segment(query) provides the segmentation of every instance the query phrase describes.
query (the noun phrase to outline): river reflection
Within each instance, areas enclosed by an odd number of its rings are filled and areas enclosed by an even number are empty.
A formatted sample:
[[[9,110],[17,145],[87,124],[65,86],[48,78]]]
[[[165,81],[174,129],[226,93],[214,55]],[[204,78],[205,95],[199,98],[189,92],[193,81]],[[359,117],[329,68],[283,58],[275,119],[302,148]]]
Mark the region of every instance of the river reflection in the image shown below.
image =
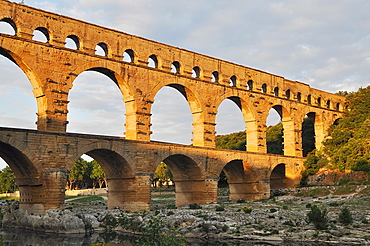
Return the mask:
[[[73,234],[66,235],[36,232],[27,230],[13,229],[3,229],[0,233],[0,246],[114,246],[132,246],[143,245],[143,238],[136,236],[125,234],[110,233],[94,234],[88,237],[80,234]],[[287,243],[279,244],[264,242],[223,241],[221,242],[217,241],[197,240],[188,240],[183,245],[201,246],[212,245],[218,246],[251,245],[277,245],[281,246],[300,245],[317,245],[311,243],[307,244],[303,243]],[[144,245],[159,245],[155,243],[147,244]],[[319,244],[322,245],[329,245],[327,244]]]

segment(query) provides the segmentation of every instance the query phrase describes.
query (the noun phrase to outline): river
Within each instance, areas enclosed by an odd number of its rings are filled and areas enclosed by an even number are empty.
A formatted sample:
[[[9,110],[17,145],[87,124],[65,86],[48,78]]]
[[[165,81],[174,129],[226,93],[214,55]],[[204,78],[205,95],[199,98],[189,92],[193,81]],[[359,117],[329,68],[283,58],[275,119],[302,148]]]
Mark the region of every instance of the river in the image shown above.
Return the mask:
[[[130,234],[122,235],[124,234],[109,233],[95,234],[88,236],[77,234],[62,235],[58,234],[50,234],[18,229],[2,229],[0,232],[0,246],[108,246],[119,245],[123,246],[140,245],[169,245],[167,244],[159,244],[154,242],[150,242],[150,239],[145,240],[141,237]],[[265,242],[256,242],[226,241],[219,242],[203,239],[204,240],[188,240],[180,245],[204,246],[209,245],[221,246],[248,245],[280,245],[284,246],[293,245],[303,245],[301,244],[291,244],[287,243],[281,244],[276,244]],[[143,242],[146,241],[146,244]]]

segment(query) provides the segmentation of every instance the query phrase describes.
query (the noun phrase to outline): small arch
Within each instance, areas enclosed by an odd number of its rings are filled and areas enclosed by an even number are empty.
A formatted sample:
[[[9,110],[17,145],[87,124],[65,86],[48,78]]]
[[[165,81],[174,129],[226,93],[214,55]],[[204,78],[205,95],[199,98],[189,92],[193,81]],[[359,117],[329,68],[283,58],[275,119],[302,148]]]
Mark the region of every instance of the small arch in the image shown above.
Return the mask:
[[[95,54],[97,55],[104,56],[108,56],[108,47],[106,43],[100,42],[102,43],[97,44],[95,48],[95,52],[96,50]]]
[[[32,40],[39,41],[39,42],[48,43],[50,41],[50,37],[49,33],[47,29],[43,27],[39,27],[35,29],[33,33],[33,37]]]
[[[158,68],[158,60],[156,55],[153,54],[149,56],[148,61],[148,67],[154,68]]]
[[[312,103],[312,97],[313,96],[309,95],[307,97],[307,103],[311,105]]]
[[[235,87],[236,87],[237,81],[237,79],[235,75],[234,75],[230,77],[230,86]]]
[[[261,88],[261,92],[263,93],[267,93],[267,87],[266,83],[264,83]]]
[[[291,95],[291,92],[289,88],[288,91],[287,89],[285,93],[286,99],[290,99]]]
[[[197,66],[195,66],[192,70],[192,77],[195,78],[200,78],[200,68]]]
[[[321,107],[321,97],[318,97],[317,100],[317,106]]]
[[[273,92],[274,96],[278,97],[279,95],[279,88],[277,87],[275,87]]]
[[[178,61],[174,61],[171,65],[171,72],[176,74],[180,74],[180,63]]]
[[[211,82],[213,82],[218,83],[219,81],[219,75],[218,71],[214,71],[213,73],[212,71],[212,77]]]
[[[78,37],[75,35],[71,35],[67,36],[67,37],[65,41],[65,47],[68,48],[76,50],[79,50],[80,46],[80,42]]]
[[[273,189],[287,188],[288,184],[287,185],[286,168],[285,164],[278,164],[272,171],[270,177],[270,188]]]
[[[331,107],[331,101],[329,100],[327,100],[326,105],[326,106],[329,110]]]
[[[17,28],[14,22],[9,18],[2,18],[4,19],[0,20],[0,33],[12,35],[16,35],[17,32]]]
[[[248,80],[247,85],[247,90],[248,90],[252,91],[253,89],[253,80]]]
[[[123,54],[123,61],[133,63],[134,61],[134,57],[135,59],[134,53],[132,49],[127,49]]]
[[[296,100],[299,102],[301,102],[302,98],[302,96],[300,92],[298,92],[297,95]]]
[[[336,103],[335,109],[338,111],[340,111],[341,106],[340,103]]]

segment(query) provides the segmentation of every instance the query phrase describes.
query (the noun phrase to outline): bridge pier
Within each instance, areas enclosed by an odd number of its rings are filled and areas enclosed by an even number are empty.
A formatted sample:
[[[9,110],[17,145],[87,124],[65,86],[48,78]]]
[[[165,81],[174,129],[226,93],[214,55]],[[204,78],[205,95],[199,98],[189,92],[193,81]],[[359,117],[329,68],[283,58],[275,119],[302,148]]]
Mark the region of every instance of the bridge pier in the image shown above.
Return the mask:
[[[185,206],[194,203],[203,204],[207,204],[212,202],[217,203],[217,187],[218,177],[216,178],[208,178],[205,180],[191,180],[175,181],[176,189],[176,206],[179,207]]]
[[[248,201],[252,201],[259,200],[265,198],[269,198],[270,196],[270,181],[267,179],[260,179],[259,181],[255,181],[249,182],[251,181],[237,182],[233,183],[229,182],[230,196],[230,200],[232,201],[236,201],[240,199],[242,199]]]
[[[145,210],[150,210],[150,188],[152,176],[154,174],[148,173],[137,173],[135,177],[127,178],[116,178],[107,180],[108,184],[108,209],[120,208],[127,211],[134,212]]]
[[[51,209],[61,209],[64,207],[65,193],[65,186],[67,178],[69,171],[64,169],[46,169],[45,168],[41,183],[40,181],[41,179],[24,178],[16,179],[16,183],[18,184],[20,192],[20,208],[25,210],[30,213],[37,214],[43,214],[46,210]]]

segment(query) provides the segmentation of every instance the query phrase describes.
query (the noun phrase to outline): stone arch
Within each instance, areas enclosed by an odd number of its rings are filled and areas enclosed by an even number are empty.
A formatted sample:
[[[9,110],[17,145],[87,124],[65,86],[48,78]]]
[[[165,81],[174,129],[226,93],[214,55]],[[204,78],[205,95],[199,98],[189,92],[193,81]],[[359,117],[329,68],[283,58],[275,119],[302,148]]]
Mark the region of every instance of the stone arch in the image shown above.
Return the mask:
[[[183,206],[194,203],[198,203],[203,204],[208,202],[205,195],[206,191],[206,185],[204,175],[202,170],[199,166],[194,160],[187,156],[180,154],[175,154],[167,157],[163,161],[168,167],[171,171],[175,185],[176,193],[176,206]]]
[[[250,167],[247,163],[240,159],[235,159],[227,163],[223,168],[223,170],[228,180],[229,187],[230,193],[230,200],[235,201],[240,199],[247,200],[253,200],[254,196],[258,191],[257,184],[258,186],[258,177]],[[218,172],[221,173],[221,170]]]
[[[195,66],[194,68],[193,66],[192,73],[192,77],[195,78],[201,78],[201,70],[199,66]]]
[[[268,84],[264,83],[261,88],[261,92],[263,93],[267,93],[267,85]]]
[[[3,18],[0,20],[0,22],[4,22],[10,25],[10,28],[11,26],[14,32],[14,35],[17,35],[18,31],[17,26],[14,21],[10,18],[5,18],[7,17]]]
[[[223,97],[219,97],[217,101],[216,101],[214,105],[218,109],[220,105],[224,100],[228,99],[232,101],[238,106],[242,113],[244,119],[246,132],[246,147],[247,151],[256,151],[257,147],[256,145],[258,136],[257,135],[257,127],[258,129],[256,117],[257,118],[255,110],[254,109],[253,111],[251,106],[248,102],[241,98],[233,95],[232,94],[228,94]]]
[[[148,66],[152,68],[157,68],[157,69],[161,67],[160,60],[157,55],[153,54],[149,56],[148,59]]]
[[[44,197],[43,187],[43,180],[41,179],[43,175],[41,162],[35,157],[34,152],[29,149],[22,143],[14,139],[4,138],[0,135],[0,156],[9,166],[14,173],[15,177],[15,182],[18,186],[20,191],[20,208],[27,210],[30,212],[41,213],[43,212],[43,205],[42,205]]]
[[[134,162],[126,156],[125,157],[110,148],[109,143],[100,145],[96,143],[81,147],[78,153],[69,158],[68,166],[68,170],[70,170],[75,161],[79,157],[84,154],[88,155],[98,162],[106,174],[109,191],[108,194],[108,209],[112,209],[117,207],[130,210],[132,209],[132,203],[135,203],[134,199],[136,179],[135,170],[133,166]]]
[[[273,189],[277,189],[286,188],[288,187],[288,183],[287,182],[288,178],[286,176],[286,165],[284,164],[278,164],[272,169],[270,175],[269,174],[270,180],[270,188]]]
[[[109,57],[110,53],[110,49],[108,45],[104,42],[101,42],[97,44],[95,48],[95,54],[98,55],[99,55],[98,53],[98,49],[96,48],[100,47],[102,50],[104,54],[101,56]]]
[[[127,62],[135,63],[135,54],[133,50],[131,49],[126,49],[123,54],[123,60]]]
[[[46,43],[49,43],[51,39],[51,35],[48,29],[44,27],[40,26],[40,27],[35,28],[33,33],[34,35],[35,31],[39,31],[40,32],[45,36],[46,40],[45,44]]]
[[[211,75],[212,75],[211,82],[218,83],[219,81],[219,75],[218,71],[213,71]]]
[[[66,43],[67,45],[67,40],[69,39],[73,41],[73,42],[76,47],[75,49],[77,50],[81,50],[80,49],[82,46],[80,39],[79,40],[78,36],[74,35],[68,35],[66,38],[65,44]]]
[[[110,66],[111,63],[106,63],[103,61],[99,61],[97,62],[93,62],[85,64],[72,71],[73,76],[73,80],[71,83],[71,87],[68,89],[71,90],[73,85],[74,80],[82,73],[85,71],[93,71],[98,72],[103,74],[112,80],[112,82],[116,84],[120,91],[123,97],[123,104],[126,109],[126,133],[125,135],[127,139],[135,139],[136,133],[136,121],[137,115],[130,112],[136,112],[137,103],[134,98],[134,94],[129,86],[126,82],[124,78],[118,73],[116,71],[118,68],[114,66],[115,65]],[[131,123],[131,125],[127,125]]]
[[[47,99],[44,95],[43,89],[44,87],[42,83],[33,68],[30,67],[27,62],[23,60],[21,56],[19,56],[11,51],[6,49],[5,47],[0,47],[0,54],[16,64],[24,73],[30,82],[33,89],[33,94],[35,98],[37,105],[37,109],[39,115],[39,119],[40,119],[40,115],[43,115],[45,111],[46,111],[48,106],[47,103]]]
[[[204,119],[205,117],[203,111],[203,104],[200,99],[201,97],[193,90],[185,85],[179,83],[174,84],[162,84],[155,86],[150,94],[151,98],[146,99],[153,102],[154,102],[154,97],[158,94],[159,90],[163,88],[164,86],[168,86],[173,88],[180,92],[184,97],[188,104],[190,108],[190,112],[192,115],[193,121],[193,145],[198,146],[203,146],[203,136],[196,136],[194,133],[199,132],[204,132],[203,127]]]
[[[123,96],[126,103],[126,107],[133,104],[132,102],[134,102],[133,97],[134,94],[129,86],[124,79],[120,74],[116,72],[117,67],[113,66],[109,66],[109,62],[108,64],[103,61],[99,61],[97,62],[93,62],[85,64],[79,67],[73,71],[73,74],[75,74],[74,79],[83,72],[86,71],[94,71],[99,72],[107,76],[108,77],[117,85],[121,92]],[[132,103],[127,103],[127,102],[131,102]],[[73,80],[72,83],[73,85]]]
[[[232,87],[236,87],[237,85],[237,77],[234,75],[230,77],[229,81],[229,85]]]
[[[272,107],[272,108],[276,110],[280,117],[283,125],[283,137],[284,155],[296,156],[296,142],[297,141],[294,121],[292,118],[291,114],[288,109],[281,105],[276,105]]]
[[[253,80],[248,80],[247,83],[247,90],[252,91],[253,91],[254,87],[254,83]]]
[[[179,62],[178,61],[174,61],[171,65],[171,72],[176,74],[180,74],[181,72],[181,66]]]

